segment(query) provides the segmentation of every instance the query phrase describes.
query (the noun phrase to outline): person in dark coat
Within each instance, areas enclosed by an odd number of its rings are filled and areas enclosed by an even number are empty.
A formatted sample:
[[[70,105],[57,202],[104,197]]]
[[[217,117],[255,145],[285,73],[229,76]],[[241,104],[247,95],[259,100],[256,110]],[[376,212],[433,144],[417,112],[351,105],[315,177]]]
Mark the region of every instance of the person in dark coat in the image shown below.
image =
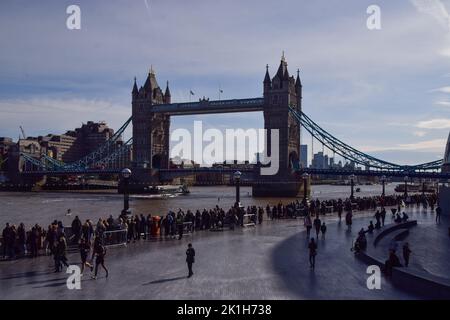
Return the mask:
[[[326,222],[323,222],[320,228],[322,235],[323,238],[325,238],[326,230],[327,232],[327,227],[325,223]]]
[[[436,208],[436,223],[440,223],[442,211],[441,207],[438,205]]]
[[[309,252],[309,256],[310,268],[314,270],[315,266],[315,258],[317,254],[317,245],[315,242],[314,238],[311,238],[310,242],[308,246]]]
[[[405,243],[403,246],[403,256],[405,263],[405,267],[408,267],[410,258],[410,255],[412,251],[410,250],[409,243]]]
[[[375,228],[372,221],[370,221],[368,228],[368,233],[371,233],[369,234],[373,233],[373,232]]]
[[[191,243],[188,244],[188,248],[186,251],[186,261],[188,268],[188,273],[189,271],[188,278],[192,276],[194,274],[192,270],[192,265],[195,261],[195,251]]]
[[[82,227],[82,223],[78,216],[76,216],[71,225],[72,228],[72,232],[74,236],[74,243],[78,243],[81,236]]]
[[[98,269],[99,265],[101,265],[105,271],[106,273],[106,277],[108,277],[109,273],[106,267],[105,268],[104,260],[106,253],[106,247],[101,243],[101,239],[100,237],[96,237],[94,241],[93,251],[91,259],[92,260],[93,260],[95,256],[95,267],[94,276],[92,276],[92,279],[97,279]]]
[[[93,270],[93,266],[87,261],[89,253],[90,253],[90,243],[88,242],[83,238],[81,238],[79,246],[79,248],[81,259],[81,274],[83,274],[85,266],[87,266],[91,268],[91,272]]]
[[[346,222],[346,224],[350,230],[352,223],[352,213],[351,211],[347,211],[349,212],[347,213],[345,218]]]
[[[320,232],[321,226],[321,219],[320,221],[318,214],[317,217],[314,219],[313,224],[315,228],[316,232],[316,238],[318,237]]]
[[[381,212],[381,221],[383,228],[385,224],[386,214],[386,210],[383,206]]]

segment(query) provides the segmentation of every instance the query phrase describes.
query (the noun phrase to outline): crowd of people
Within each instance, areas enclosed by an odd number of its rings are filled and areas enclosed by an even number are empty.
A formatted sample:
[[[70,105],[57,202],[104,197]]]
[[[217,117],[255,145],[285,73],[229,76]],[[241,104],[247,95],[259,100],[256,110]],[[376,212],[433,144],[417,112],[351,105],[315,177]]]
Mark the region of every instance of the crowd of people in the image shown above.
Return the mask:
[[[52,255],[55,263],[55,272],[60,272],[63,266],[68,264],[66,254],[68,247],[78,248],[81,257],[82,273],[86,267],[94,269],[93,261],[95,256],[95,278],[98,271],[98,266],[102,266],[108,276],[108,271],[104,264],[107,244],[128,243],[155,237],[182,239],[184,233],[205,230],[222,230],[226,228],[233,230],[246,224],[261,224],[265,219],[272,220],[303,217],[308,238],[313,227],[317,238],[321,233],[324,238],[328,227],[319,218],[329,213],[336,213],[341,221],[344,212],[346,225],[351,228],[353,210],[376,210],[374,217],[376,222],[370,221],[367,230],[362,229],[359,233],[354,247],[356,251],[364,249],[366,244],[365,233],[381,228],[385,224],[386,214],[386,206],[398,207],[391,209],[393,220],[397,223],[407,221],[409,216],[404,212],[400,216],[400,207],[405,204],[402,196],[376,196],[374,197],[361,197],[352,199],[314,200],[306,203],[298,200],[284,204],[280,201],[277,205],[239,207],[235,206],[225,210],[217,205],[213,208],[194,211],[178,209],[177,212],[169,211],[165,216],[139,215],[132,215],[125,211],[115,220],[112,215],[105,219],[100,218],[95,225],[90,219],[83,222],[76,216],[69,227],[65,227],[61,221],[53,221],[46,230],[37,223],[27,231],[24,223],[20,223],[18,227],[7,223],[2,233],[1,245],[3,252],[3,258],[12,259],[23,256],[37,257],[40,252],[48,255]],[[437,200],[435,195],[414,195],[409,198],[410,203],[429,207],[434,210]],[[315,257],[317,253],[317,244],[312,237],[309,247],[311,268],[315,267]],[[92,251],[92,257],[89,261],[89,255]]]

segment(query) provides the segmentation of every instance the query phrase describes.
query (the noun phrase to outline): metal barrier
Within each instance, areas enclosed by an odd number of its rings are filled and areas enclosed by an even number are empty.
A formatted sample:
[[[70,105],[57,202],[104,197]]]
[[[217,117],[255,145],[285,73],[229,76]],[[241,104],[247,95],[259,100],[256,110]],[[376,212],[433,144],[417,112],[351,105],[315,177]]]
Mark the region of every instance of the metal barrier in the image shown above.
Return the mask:
[[[187,235],[192,234],[193,230],[193,226],[192,222],[184,222],[183,225],[183,235]]]
[[[124,245],[125,247],[127,243],[127,233],[128,233],[126,229],[121,230],[105,231],[102,234],[103,245],[107,247]]]
[[[255,226],[256,224],[256,214],[246,214],[244,215],[243,216],[243,226],[246,227]]]

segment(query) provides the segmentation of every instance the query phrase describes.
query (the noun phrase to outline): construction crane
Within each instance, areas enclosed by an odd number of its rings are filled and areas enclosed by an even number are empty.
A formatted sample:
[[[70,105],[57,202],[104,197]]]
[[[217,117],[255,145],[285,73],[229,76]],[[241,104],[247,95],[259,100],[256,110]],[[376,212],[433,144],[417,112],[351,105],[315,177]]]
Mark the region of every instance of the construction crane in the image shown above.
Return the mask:
[[[26,139],[26,135],[24,130],[22,126],[20,126],[21,134],[22,132],[23,139]]]

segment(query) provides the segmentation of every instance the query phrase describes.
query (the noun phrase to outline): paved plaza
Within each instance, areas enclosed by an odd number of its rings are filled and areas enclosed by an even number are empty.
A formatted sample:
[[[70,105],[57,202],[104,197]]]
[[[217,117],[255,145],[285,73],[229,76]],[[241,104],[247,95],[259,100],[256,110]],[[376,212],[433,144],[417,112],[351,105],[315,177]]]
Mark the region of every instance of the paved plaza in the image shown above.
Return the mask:
[[[366,265],[354,257],[350,249],[358,231],[362,226],[366,227],[373,211],[356,214],[352,229],[348,231],[344,222],[339,223],[335,217],[326,218],[328,229],[325,240],[319,236],[316,268],[313,272],[309,267],[306,233],[301,219],[295,220],[266,221],[258,227],[218,232],[203,231],[179,240],[151,242],[144,241],[124,247],[110,248],[106,257],[106,264],[110,271],[110,275],[107,279],[102,269],[97,280],[90,280],[90,272],[85,272],[81,290],[68,290],[66,286],[67,274],[63,273],[53,273],[53,258],[44,256],[34,259],[26,259],[0,262],[0,299],[7,299],[415,299],[422,298],[393,287],[383,276],[381,290],[369,290],[366,286]],[[185,250],[189,242],[193,243],[196,253],[193,278],[186,278]],[[411,218],[419,220],[419,226],[424,226],[433,233],[434,214],[418,212],[409,212]],[[69,263],[79,263],[79,255],[72,253],[68,255]],[[413,254],[411,259],[413,264],[416,247],[412,246]],[[431,264],[437,271],[442,270]],[[391,223],[389,215],[386,223]],[[447,252],[443,260],[449,258]]]

